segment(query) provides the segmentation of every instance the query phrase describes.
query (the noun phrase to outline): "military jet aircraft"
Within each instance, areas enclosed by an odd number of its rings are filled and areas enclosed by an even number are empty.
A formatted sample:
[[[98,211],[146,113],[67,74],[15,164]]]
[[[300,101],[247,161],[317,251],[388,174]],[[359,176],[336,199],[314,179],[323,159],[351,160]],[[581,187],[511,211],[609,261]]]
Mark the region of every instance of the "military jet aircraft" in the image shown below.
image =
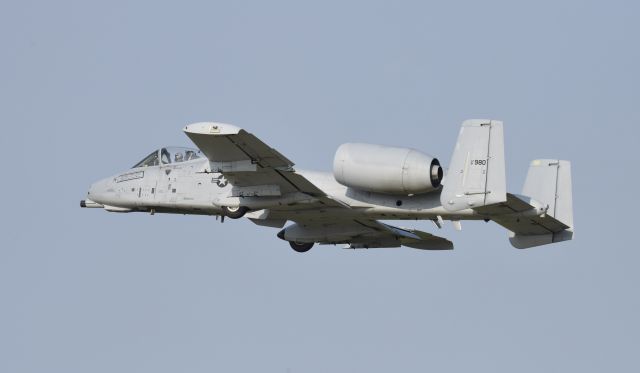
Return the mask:
[[[113,212],[134,212],[212,215],[234,219],[244,217],[261,226],[283,228],[288,221],[293,222],[277,233],[277,237],[288,242],[296,252],[306,252],[316,244],[343,244],[350,248],[408,247],[426,250],[453,250],[452,241],[426,232],[388,225],[380,220],[430,220],[440,229],[446,220],[451,221],[457,230],[461,229],[461,220],[477,220],[494,221],[508,230],[511,244],[517,248],[526,248],[573,239],[573,218],[570,162],[556,159],[538,159],[531,162],[521,195],[506,192],[503,123],[495,120],[474,119],[463,122],[446,176],[438,159],[413,149],[360,143],[341,144],[334,156],[333,173],[296,170],[294,163],[247,131],[229,124],[206,122],[187,125],[183,130],[198,148],[162,148],[153,152],[129,169],[95,183],[90,188],[86,199],[80,202],[82,208],[101,208]]]

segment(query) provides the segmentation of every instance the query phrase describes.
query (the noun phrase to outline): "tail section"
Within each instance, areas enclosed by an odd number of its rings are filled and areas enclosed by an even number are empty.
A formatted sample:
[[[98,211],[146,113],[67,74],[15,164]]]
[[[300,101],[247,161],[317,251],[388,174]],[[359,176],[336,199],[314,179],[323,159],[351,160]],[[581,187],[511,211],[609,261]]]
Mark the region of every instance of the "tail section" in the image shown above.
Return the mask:
[[[516,231],[511,234],[510,241],[513,246],[519,248],[525,248],[563,241],[572,240],[574,227],[573,221],[571,165],[569,161],[548,159],[539,159],[531,162],[522,193],[526,196],[543,205],[546,210],[547,220],[557,223],[565,229],[554,229],[544,234],[522,234]]]
[[[501,121],[476,119],[463,122],[443,186],[440,198],[443,207],[450,212],[454,212],[466,209],[473,209],[476,213],[501,225],[510,231],[510,243],[517,248],[527,248],[573,239],[573,221],[571,167],[570,162],[562,160],[544,159],[532,160],[521,196],[506,192],[503,126]]]
[[[441,202],[445,209],[452,212],[470,208],[477,208],[507,201],[506,190],[503,127],[502,122],[493,120],[486,120],[474,119],[463,122],[452,157],[441,195]]]

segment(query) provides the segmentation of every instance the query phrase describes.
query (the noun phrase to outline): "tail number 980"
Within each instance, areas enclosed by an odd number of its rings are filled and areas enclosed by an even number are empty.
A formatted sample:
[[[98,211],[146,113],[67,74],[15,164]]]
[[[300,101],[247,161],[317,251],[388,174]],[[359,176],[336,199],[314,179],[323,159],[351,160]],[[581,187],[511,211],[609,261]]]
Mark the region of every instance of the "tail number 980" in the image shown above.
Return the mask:
[[[472,159],[470,165],[475,166],[486,166],[487,164],[487,160],[485,159],[474,159],[473,161]]]

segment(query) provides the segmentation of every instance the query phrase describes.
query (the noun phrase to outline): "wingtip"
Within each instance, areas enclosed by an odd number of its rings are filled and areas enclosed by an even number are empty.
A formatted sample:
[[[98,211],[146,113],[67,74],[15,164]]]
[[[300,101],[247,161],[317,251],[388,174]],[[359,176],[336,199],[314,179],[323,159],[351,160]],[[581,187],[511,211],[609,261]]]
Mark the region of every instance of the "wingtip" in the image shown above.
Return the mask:
[[[229,124],[214,122],[200,122],[194,123],[185,126],[184,131],[186,133],[208,135],[231,135],[238,134],[242,129],[236,126]]]

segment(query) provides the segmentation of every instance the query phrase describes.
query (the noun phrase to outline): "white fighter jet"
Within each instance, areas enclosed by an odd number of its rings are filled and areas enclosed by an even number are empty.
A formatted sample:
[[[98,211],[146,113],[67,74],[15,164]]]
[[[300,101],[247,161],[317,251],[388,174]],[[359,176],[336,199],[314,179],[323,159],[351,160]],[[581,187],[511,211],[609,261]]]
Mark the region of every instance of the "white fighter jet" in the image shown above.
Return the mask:
[[[539,159],[531,162],[522,194],[513,194],[506,191],[503,126],[501,121],[473,119],[462,124],[446,176],[437,158],[412,149],[350,142],[340,146],[335,155],[332,173],[295,170],[294,163],[247,131],[232,125],[220,123],[197,123],[186,126],[183,130],[199,149],[163,148],[153,152],[130,169],[92,184],[81,207],[100,208],[113,212],[135,212],[213,215],[235,219],[246,217],[257,225],[282,228],[276,236],[288,242],[295,251],[306,252],[315,244],[344,244],[349,248],[409,247],[426,250],[445,250],[454,248],[450,241],[427,232],[388,225],[380,220],[431,220],[438,229],[448,220],[460,231],[462,220],[494,221],[508,230],[511,244],[517,248],[526,248],[573,239],[572,192],[570,162],[556,159]]]

